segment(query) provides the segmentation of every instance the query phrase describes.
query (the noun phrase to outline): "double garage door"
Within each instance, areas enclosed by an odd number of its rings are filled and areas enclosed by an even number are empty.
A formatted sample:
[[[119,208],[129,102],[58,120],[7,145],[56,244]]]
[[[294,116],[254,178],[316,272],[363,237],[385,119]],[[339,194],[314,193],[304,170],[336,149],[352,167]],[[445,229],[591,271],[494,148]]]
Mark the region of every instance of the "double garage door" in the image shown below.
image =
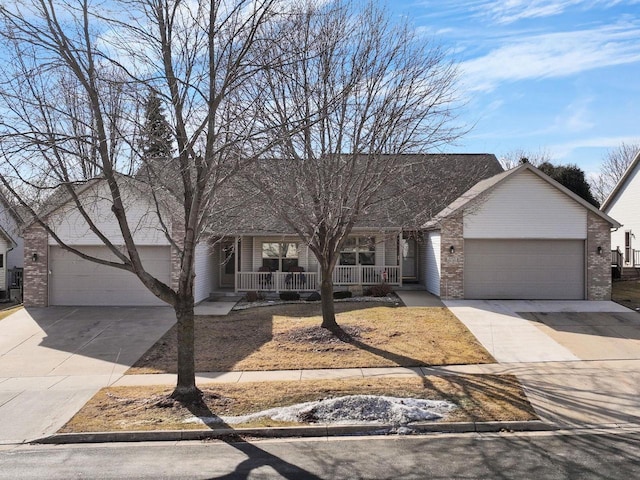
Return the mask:
[[[139,279],[133,273],[87,261],[57,246],[51,246],[49,254],[49,304],[54,305],[137,306],[166,305],[146,289]],[[140,247],[139,252],[145,269],[157,278],[168,284],[170,280],[170,248],[163,246]],[[78,248],[84,253],[108,260],[116,259],[105,247],[93,246]]]
[[[585,299],[585,294],[585,249],[583,240],[492,240],[465,239],[464,292],[465,299]]]

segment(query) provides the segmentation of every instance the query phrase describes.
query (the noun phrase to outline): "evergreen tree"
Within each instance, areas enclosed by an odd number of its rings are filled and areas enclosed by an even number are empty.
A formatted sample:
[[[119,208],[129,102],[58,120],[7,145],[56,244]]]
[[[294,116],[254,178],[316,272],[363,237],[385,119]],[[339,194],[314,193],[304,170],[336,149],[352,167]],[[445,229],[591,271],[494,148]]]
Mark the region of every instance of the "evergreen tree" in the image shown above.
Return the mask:
[[[145,109],[145,121],[141,138],[141,145],[143,156],[146,160],[168,160],[172,157],[173,151],[173,132],[167,120],[160,100],[155,91],[151,90]]]
[[[543,162],[538,168],[543,172],[594,206],[599,207],[599,202],[594,198],[589,184],[586,180],[584,171],[576,165],[554,165],[549,162]]]

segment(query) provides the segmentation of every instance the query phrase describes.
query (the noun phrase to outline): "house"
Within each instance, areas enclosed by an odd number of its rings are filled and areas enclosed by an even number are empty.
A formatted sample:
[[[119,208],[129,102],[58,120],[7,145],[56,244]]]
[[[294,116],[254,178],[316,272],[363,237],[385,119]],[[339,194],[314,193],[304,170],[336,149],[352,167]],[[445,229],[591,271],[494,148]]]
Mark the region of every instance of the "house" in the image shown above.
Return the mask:
[[[368,211],[354,228],[342,249],[333,279],[335,287],[358,289],[383,282],[399,287],[411,284],[413,288],[424,288],[444,298],[537,298],[608,299],[610,295],[609,233],[618,223],[527,163],[504,173],[493,154],[449,155],[413,155],[406,158],[410,176],[418,179],[418,187],[409,192],[398,189],[384,209]],[[254,208],[249,215],[231,214],[224,229],[210,231],[208,239],[196,247],[195,302],[204,300],[214,291],[318,291],[321,279],[315,256],[288,227],[271,216],[266,209]],[[90,263],[63,249],[38,224],[26,228],[25,303],[31,305],[160,305],[130,272]],[[177,254],[167,240],[147,196],[132,183],[125,196],[130,222],[137,225],[135,235],[146,267],[169,284],[176,279]],[[70,203],[62,205],[47,213],[59,237],[81,251],[109,259],[108,252]],[[122,243],[107,200],[99,200],[90,215],[115,244]],[[95,182],[81,193],[107,199],[104,182]],[[388,188],[394,189],[392,178]]]
[[[603,212],[616,218],[622,223],[622,227],[613,231],[611,235],[611,247],[615,255],[620,252],[622,259],[623,266],[640,269],[640,153],[639,151],[617,184],[601,206]]]
[[[20,230],[23,222],[15,207],[7,199],[4,194],[0,190],[0,298],[8,298],[11,287],[16,287],[18,292],[21,280],[21,272],[23,265],[23,239]]]

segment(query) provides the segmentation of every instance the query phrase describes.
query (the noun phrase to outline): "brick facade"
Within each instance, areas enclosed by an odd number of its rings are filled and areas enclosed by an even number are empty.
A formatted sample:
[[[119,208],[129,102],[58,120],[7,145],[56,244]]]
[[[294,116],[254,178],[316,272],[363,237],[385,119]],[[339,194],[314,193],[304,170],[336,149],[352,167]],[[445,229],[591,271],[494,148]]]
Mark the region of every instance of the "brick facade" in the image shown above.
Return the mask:
[[[34,223],[25,229],[23,233],[24,243],[23,301],[25,306],[30,307],[43,307],[48,306],[48,235],[45,229],[41,225]],[[35,253],[37,256],[37,260],[32,259]]]
[[[461,212],[442,221],[441,228],[441,273],[440,290],[441,298],[446,299],[464,299],[464,250],[463,227],[463,214]],[[454,254],[450,250],[452,245],[454,248]]]
[[[589,210],[587,222],[586,259],[586,300],[611,300],[610,236],[610,226],[608,222]],[[441,225],[441,298],[446,299],[464,299],[464,260],[463,217],[461,213],[443,221]],[[449,251],[452,245],[455,250],[454,254]],[[598,247],[601,247],[602,253],[598,254]]]
[[[589,210],[587,220],[587,231],[586,254],[587,270],[586,274],[587,296],[587,300],[611,300],[611,256],[610,252],[611,242],[610,224],[606,221],[594,213]],[[598,247],[601,247],[601,254],[598,253]]]

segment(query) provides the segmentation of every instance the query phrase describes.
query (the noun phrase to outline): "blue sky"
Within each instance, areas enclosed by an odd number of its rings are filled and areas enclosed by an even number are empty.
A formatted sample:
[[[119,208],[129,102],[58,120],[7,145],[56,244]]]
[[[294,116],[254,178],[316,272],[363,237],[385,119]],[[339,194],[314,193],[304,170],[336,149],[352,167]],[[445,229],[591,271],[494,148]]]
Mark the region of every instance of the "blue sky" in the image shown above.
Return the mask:
[[[460,64],[462,86],[460,93],[467,102],[459,117],[473,129],[448,150],[459,152],[486,152],[500,155],[519,149],[534,152],[545,151],[558,163],[575,163],[589,173],[596,172],[606,151],[620,144],[640,141],[640,0],[499,0],[391,0],[388,5],[395,15],[408,15],[411,21],[427,38],[432,37],[449,49]]]

